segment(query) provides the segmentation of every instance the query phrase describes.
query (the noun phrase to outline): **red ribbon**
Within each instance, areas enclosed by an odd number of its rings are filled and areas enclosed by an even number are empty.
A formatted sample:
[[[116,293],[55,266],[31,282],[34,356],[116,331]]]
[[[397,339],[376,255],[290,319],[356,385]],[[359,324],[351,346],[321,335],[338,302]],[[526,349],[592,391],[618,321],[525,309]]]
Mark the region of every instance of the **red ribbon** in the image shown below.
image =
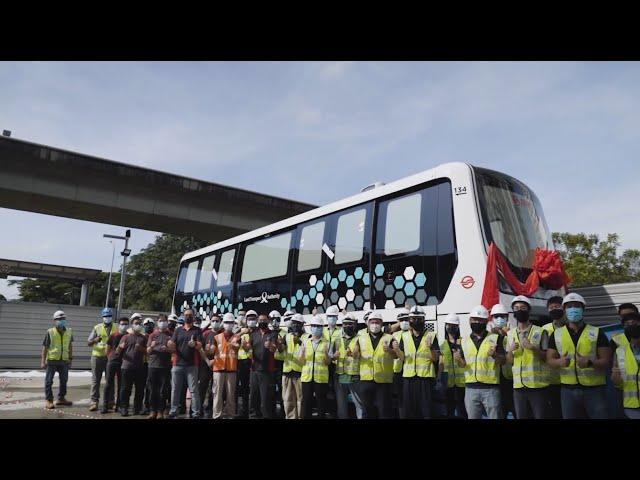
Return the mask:
[[[532,271],[524,283],[519,281],[494,243],[492,242],[489,247],[485,280],[481,304],[488,309],[499,302],[499,294],[498,273],[501,273],[506,282],[516,295],[531,296],[542,284],[545,288],[556,290],[568,285],[571,280],[564,270],[562,262],[557,251],[536,248]]]

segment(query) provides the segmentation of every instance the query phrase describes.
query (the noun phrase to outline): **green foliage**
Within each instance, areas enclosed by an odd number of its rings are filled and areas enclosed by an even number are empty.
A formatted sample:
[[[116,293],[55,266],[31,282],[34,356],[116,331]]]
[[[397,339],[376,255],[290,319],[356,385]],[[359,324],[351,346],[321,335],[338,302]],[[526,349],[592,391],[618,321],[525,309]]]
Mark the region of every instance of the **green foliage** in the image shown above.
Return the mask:
[[[640,280],[640,272],[638,266],[640,262],[640,250],[634,249],[629,249],[619,253],[620,242],[618,234],[608,234],[606,239],[600,239],[598,235],[581,233],[576,234],[553,232],[553,240],[564,264],[565,270],[572,279],[571,288],[606,284],[631,282]]]

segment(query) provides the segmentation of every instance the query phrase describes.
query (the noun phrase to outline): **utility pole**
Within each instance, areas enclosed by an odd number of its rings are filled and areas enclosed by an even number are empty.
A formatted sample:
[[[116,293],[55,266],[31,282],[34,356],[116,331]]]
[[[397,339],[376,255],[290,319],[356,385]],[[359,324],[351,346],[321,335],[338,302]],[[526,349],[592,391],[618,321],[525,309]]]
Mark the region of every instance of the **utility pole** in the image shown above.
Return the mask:
[[[109,274],[108,283],[108,287],[105,300],[105,308],[108,307],[109,298],[110,294],[111,281],[112,277],[113,267],[115,252],[115,246],[114,242],[110,240],[109,243],[111,243],[113,248],[112,249],[112,259],[111,266]]]
[[[124,291],[126,268],[126,258],[130,255],[131,251],[128,247],[128,242],[131,235],[130,230],[126,230],[125,237],[120,236],[110,235],[104,234],[103,237],[110,238],[114,238],[118,239],[125,240],[125,248],[121,253],[123,260],[121,271],[121,275],[118,299],[117,316],[119,316],[122,309],[123,302],[124,296]]]

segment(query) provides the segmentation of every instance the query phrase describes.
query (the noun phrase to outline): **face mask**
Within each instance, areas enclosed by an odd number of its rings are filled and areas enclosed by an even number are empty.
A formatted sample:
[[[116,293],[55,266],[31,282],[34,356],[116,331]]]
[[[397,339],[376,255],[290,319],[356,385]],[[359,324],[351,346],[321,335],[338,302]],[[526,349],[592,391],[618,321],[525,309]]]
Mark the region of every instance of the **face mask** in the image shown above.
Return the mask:
[[[255,328],[257,324],[257,321],[255,320],[248,320],[247,322],[247,326],[250,328]]]
[[[369,329],[371,333],[376,334],[378,334],[381,330],[381,324],[377,323],[373,323],[369,325]]]
[[[294,334],[300,335],[301,334],[303,330],[303,326],[301,325],[297,322],[292,322],[290,328],[289,326],[289,331]]]
[[[140,333],[143,330],[143,326],[139,324],[134,324],[132,328],[134,332]]]
[[[313,326],[312,328],[311,326],[312,334],[313,336],[318,338],[318,337],[322,336],[323,328],[322,326]]]
[[[148,324],[144,326],[144,329],[146,333],[152,333],[154,329],[154,325],[152,324]]]
[[[128,327],[128,324],[120,324],[118,328],[119,329],[119,333],[124,334],[126,331]]]
[[[112,323],[112,317],[104,317],[102,318],[104,323],[107,324],[107,325]]]
[[[495,326],[499,328],[503,328],[507,323],[507,319],[503,317],[494,317],[494,322]]]
[[[624,330],[627,337],[631,338],[636,339],[640,337],[640,324],[634,324],[636,325],[631,325],[627,326]]]
[[[333,328],[334,327],[336,326],[338,318],[336,317],[338,316],[328,316],[327,318],[327,322],[329,326]]]
[[[424,329],[425,323],[424,319],[415,319],[410,321],[411,326],[418,332],[422,332]]]
[[[265,330],[268,328],[268,322],[266,321],[260,321],[258,325],[260,329]]]
[[[57,327],[62,328],[64,328],[66,324],[66,321],[64,320],[56,320],[55,322]]]
[[[446,326],[446,331],[451,335],[456,338],[459,336],[460,330],[459,332],[459,327],[456,325]]]
[[[193,317],[187,316],[189,317],[184,317],[185,323],[188,324],[192,324],[193,322]]]
[[[568,307],[566,310],[566,317],[569,322],[576,323],[581,321],[583,317],[583,309],[580,307]]]
[[[400,327],[402,331],[408,331],[410,327],[409,323],[410,322],[405,320],[400,322]]]
[[[355,325],[344,325],[343,328],[343,332],[349,337],[353,336],[355,333]]]
[[[224,323],[223,325],[225,332],[231,332],[233,329],[234,324],[232,323]]]
[[[170,321],[169,324],[169,328],[171,329],[175,329],[176,327],[177,322],[173,321]]]
[[[470,327],[473,332],[477,334],[479,334],[486,330],[486,323],[470,323]]]
[[[522,323],[526,323],[529,319],[530,312],[525,310],[518,310],[514,312],[514,316],[518,322]]]
[[[558,320],[563,317],[564,313],[565,312],[561,309],[554,309],[549,311],[549,314],[552,320]]]
[[[168,322],[167,322],[162,321],[158,323],[158,326],[160,330],[165,330],[168,326]]]

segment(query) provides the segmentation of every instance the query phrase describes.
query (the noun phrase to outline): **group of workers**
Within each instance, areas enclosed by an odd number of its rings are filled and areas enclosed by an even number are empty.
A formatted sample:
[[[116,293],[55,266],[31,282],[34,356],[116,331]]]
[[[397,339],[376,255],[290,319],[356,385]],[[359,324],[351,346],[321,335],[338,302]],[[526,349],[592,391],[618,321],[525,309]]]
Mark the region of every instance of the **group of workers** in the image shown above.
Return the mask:
[[[483,418],[552,419],[609,418],[606,383],[610,374],[626,418],[640,418],[640,314],[634,304],[623,304],[618,309],[624,331],[608,339],[600,328],[584,323],[585,299],[577,293],[570,293],[564,297],[551,297],[546,304],[551,322],[542,324],[531,316],[531,300],[517,295],[509,306],[517,325],[510,326],[508,309],[499,303],[489,310],[479,304],[469,314],[470,335],[461,335],[459,316],[450,313],[444,320],[444,338],[438,338],[434,322],[427,322],[422,306],[402,309],[394,320],[385,319],[380,311],[368,311],[360,321],[351,311],[341,314],[336,306],[329,306],[324,316],[315,314],[309,320],[294,312],[259,314],[252,309],[203,321],[189,308],[180,317],[160,315],[156,321],[136,313],[113,324],[111,309],[102,310],[102,322],[94,327],[87,341],[92,348],[91,411],[129,413],[130,397],[134,386],[133,414],[155,419],[176,418],[185,413],[188,404],[191,418],[281,418],[292,419],[325,418]],[[72,358],[72,332],[65,324],[65,313],[58,310],[43,343],[41,368],[45,368],[46,409],[72,404],[65,399],[67,375]],[[55,372],[59,373],[61,390],[54,405],[52,385]],[[106,380],[100,404],[100,385],[103,374]]]

